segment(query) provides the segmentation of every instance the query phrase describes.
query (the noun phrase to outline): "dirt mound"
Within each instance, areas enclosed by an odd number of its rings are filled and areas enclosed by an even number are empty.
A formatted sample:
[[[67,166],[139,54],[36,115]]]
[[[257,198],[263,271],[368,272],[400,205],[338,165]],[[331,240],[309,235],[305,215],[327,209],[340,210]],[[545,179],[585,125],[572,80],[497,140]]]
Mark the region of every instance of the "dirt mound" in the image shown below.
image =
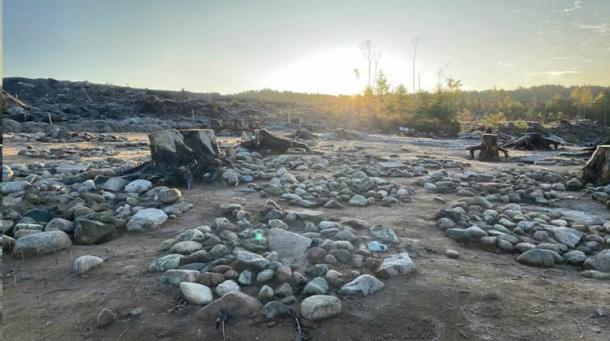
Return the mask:
[[[21,123],[31,121],[58,124],[75,131],[114,132],[132,131],[137,132],[153,131],[161,128],[191,128],[212,127],[212,120],[221,120],[229,122],[236,119],[246,119],[263,121],[277,114],[274,107],[262,104],[255,100],[215,94],[196,93],[184,91],[169,91],[141,89],[81,82],[62,81],[50,79],[5,78],[3,95],[4,103],[3,110],[5,117]]]

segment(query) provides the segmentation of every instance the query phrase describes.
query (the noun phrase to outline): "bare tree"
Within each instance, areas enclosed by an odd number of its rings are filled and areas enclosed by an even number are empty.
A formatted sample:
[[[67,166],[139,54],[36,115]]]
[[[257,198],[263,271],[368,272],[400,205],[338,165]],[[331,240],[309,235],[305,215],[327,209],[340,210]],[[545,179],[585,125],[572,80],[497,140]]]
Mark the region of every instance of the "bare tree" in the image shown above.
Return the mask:
[[[361,43],[360,48],[365,58],[367,63],[368,77],[368,84],[369,89],[371,86],[371,72],[374,65],[375,70],[379,61],[380,55],[377,45],[368,39]]]
[[[412,65],[412,81],[413,93],[417,92],[416,87],[416,63],[417,49],[419,42],[418,38],[414,38],[411,42],[412,52],[411,51]]]

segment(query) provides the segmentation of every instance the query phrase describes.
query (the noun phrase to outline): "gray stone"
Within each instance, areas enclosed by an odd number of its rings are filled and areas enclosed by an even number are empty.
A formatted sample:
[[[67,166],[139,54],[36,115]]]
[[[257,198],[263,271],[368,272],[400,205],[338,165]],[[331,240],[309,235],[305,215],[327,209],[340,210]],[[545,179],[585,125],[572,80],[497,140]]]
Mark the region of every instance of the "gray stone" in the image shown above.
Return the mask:
[[[255,253],[244,250],[235,249],[232,253],[236,256],[237,262],[247,267],[252,267],[259,270],[263,270],[269,265],[269,261],[263,257]]]
[[[371,275],[364,274],[357,277],[357,278],[352,281],[344,285],[338,292],[339,294],[344,295],[354,295],[361,294],[366,296],[380,290],[385,286],[383,282]]]
[[[327,293],[329,289],[329,288],[327,281],[323,278],[321,277],[317,277],[313,279],[304,287],[303,292],[303,294],[314,295],[322,295]]]
[[[594,257],[594,264],[595,270],[602,272],[606,272],[610,273],[610,249],[607,249],[600,252],[596,255]]]
[[[349,204],[353,206],[357,206],[362,207],[367,206],[369,203],[367,199],[363,196],[362,195],[356,194],[349,200]]]
[[[403,252],[405,253],[401,253],[387,257],[383,260],[381,265],[377,268],[377,274],[383,277],[388,277],[402,274],[406,275],[413,271],[416,268],[414,263],[411,259],[407,252]]]
[[[168,188],[162,190],[157,194],[157,198],[161,203],[166,204],[170,204],[175,202],[182,198],[182,194],[178,189],[174,188]]]
[[[574,265],[582,265],[586,258],[587,258],[584,252],[583,252],[579,250],[573,250],[564,254],[563,256],[567,262],[568,263]]]
[[[210,288],[202,284],[186,282],[182,282],[180,285],[180,289],[183,296],[188,302],[193,304],[200,305],[204,305],[208,304],[213,301],[213,296],[212,292]]]
[[[584,235],[584,233],[580,231],[571,228],[565,227],[559,227],[555,228],[549,228],[546,230],[551,232],[557,241],[566,245],[571,248],[574,248],[579,242]]]
[[[242,285],[243,286],[248,286],[252,285],[253,281],[253,274],[251,271],[245,270],[241,272],[238,278],[238,283]]]
[[[45,227],[45,231],[52,230],[59,230],[65,232],[69,234],[73,234],[75,229],[75,224],[71,221],[61,218],[53,218],[53,219],[49,221]]]
[[[394,243],[400,243],[400,240],[395,233],[392,228],[389,227],[384,225],[377,225],[373,227],[370,230],[371,235],[383,242]]]
[[[257,278],[256,279],[257,283],[261,284],[265,283],[269,281],[273,278],[274,274],[274,271],[270,269],[269,269],[261,271],[257,274]]]
[[[103,328],[113,323],[116,318],[116,314],[111,310],[106,308],[103,308],[100,312],[97,317],[97,328]]]
[[[74,262],[73,269],[76,273],[81,274],[87,273],[89,271],[93,268],[103,263],[105,261],[101,258],[96,256],[89,255],[85,255],[77,258]]]
[[[523,253],[517,257],[517,261],[523,264],[539,267],[550,267],[554,266],[555,262],[555,257],[552,250],[549,250],[536,248],[530,250]]]
[[[301,304],[301,315],[306,319],[316,321],[332,317],[341,313],[342,308],[341,302],[337,297],[328,295],[314,295],[304,299]]]
[[[286,265],[302,266],[306,262],[307,256],[307,250],[311,245],[311,239],[286,230],[275,228],[269,230],[267,238],[270,250],[277,253],[280,258],[287,261]]]
[[[215,291],[217,295],[221,297],[230,292],[240,291],[241,290],[239,286],[235,281],[231,280],[225,280],[225,281],[221,283],[216,287]]]
[[[27,181],[19,180],[20,181],[15,181],[1,182],[0,185],[0,189],[1,193],[5,195],[8,194],[16,192],[23,191],[28,188],[31,184]]]
[[[121,192],[124,188],[129,182],[128,180],[121,177],[113,177],[109,179],[100,187],[104,190],[114,192]]]
[[[175,269],[179,267],[180,261],[183,256],[179,254],[170,254],[159,258],[150,263],[148,270],[151,272],[164,272],[170,269]]]
[[[116,231],[116,227],[113,223],[108,223],[95,220],[85,219],[79,219],[76,222],[76,227],[74,231],[75,242],[83,244],[97,244],[105,242],[111,239]]]
[[[183,241],[176,243],[168,250],[172,253],[178,254],[189,255],[197,251],[202,249],[203,247],[201,243],[194,241],[186,240],[188,241]]]
[[[52,230],[28,235],[18,238],[13,249],[13,254],[18,257],[42,255],[62,250],[70,247],[72,243],[69,237],[65,232],[57,230]]]
[[[163,275],[163,279],[171,284],[177,286],[181,284],[179,283],[186,282],[198,282],[200,277],[200,271],[188,269],[168,269]]]
[[[260,300],[266,301],[271,300],[274,296],[274,291],[271,287],[267,285],[263,285],[259,292],[258,296]]]
[[[153,208],[146,208],[137,212],[130,220],[127,225],[127,230],[134,232],[141,232],[149,230],[155,230],[168,219],[167,214],[161,210]]]
[[[151,189],[152,187],[152,183],[148,180],[142,179],[138,179],[130,182],[124,187],[124,191],[128,193],[143,193]]]
[[[197,312],[197,318],[201,320],[211,322],[215,321],[222,312],[228,313],[237,318],[249,317],[261,313],[262,305],[257,299],[242,292],[237,292],[230,292],[207,305]]]
[[[277,301],[273,301],[266,303],[262,310],[263,314],[267,320],[272,320],[278,317],[286,316],[290,315],[292,311],[291,307],[287,305]]]

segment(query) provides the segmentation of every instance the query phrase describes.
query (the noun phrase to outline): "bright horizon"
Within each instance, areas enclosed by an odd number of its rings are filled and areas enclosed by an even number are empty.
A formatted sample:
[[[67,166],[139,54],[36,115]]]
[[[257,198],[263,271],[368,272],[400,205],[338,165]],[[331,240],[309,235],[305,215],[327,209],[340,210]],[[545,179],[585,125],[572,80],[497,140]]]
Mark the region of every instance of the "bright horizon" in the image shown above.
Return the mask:
[[[477,0],[463,1],[437,1],[434,5],[424,1],[387,1],[380,5],[367,1],[310,1],[306,3],[291,1],[209,1],[179,0],[171,2],[155,0],[107,1],[58,0],[54,1],[5,0],[3,8],[3,69],[5,78],[14,76],[87,81],[144,88],[229,93],[266,88],[308,93],[353,94],[363,90],[367,78],[366,63],[358,46],[367,38],[378,46],[381,56],[378,68],[384,72],[392,86],[403,84],[412,93],[411,39],[419,39],[415,74],[421,74],[421,89],[430,90],[436,81],[436,73],[441,67],[446,75],[462,81],[463,87],[469,90],[483,90],[495,87],[507,89],[545,84],[610,86],[610,2],[604,0],[574,1],[516,1],[506,2]],[[359,69],[360,78],[356,77],[354,69]]]

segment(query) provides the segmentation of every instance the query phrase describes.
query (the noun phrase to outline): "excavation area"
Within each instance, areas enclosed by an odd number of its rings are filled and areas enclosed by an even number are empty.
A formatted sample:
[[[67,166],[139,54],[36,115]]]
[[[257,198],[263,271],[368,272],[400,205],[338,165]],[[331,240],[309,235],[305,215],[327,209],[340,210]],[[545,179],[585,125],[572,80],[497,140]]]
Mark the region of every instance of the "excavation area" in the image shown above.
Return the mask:
[[[196,177],[188,187],[158,185],[155,180],[121,175],[151,159],[146,133],[114,133],[118,141],[90,142],[55,142],[25,141],[10,133],[4,134],[3,167],[4,335],[7,340],[180,340],[334,340],[606,340],[610,330],[610,253],[610,212],[600,199],[610,188],[579,184],[578,173],[587,159],[561,156],[577,150],[575,146],[540,152],[512,151],[510,161],[486,162],[471,160],[466,149],[473,141],[403,137],[357,132],[358,138],[349,139],[334,131],[318,134],[309,151],[294,146],[278,153],[264,148],[255,151],[239,147],[239,137],[216,137],[214,141],[231,166],[223,165],[217,175]],[[519,158],[534,155],[548,163],[524,162]],[[62,150],[71,157],[53,158],[51,150]],[[114,150],[111,156],[90,150]],[[271,131],[281,137],[290,131]]]

